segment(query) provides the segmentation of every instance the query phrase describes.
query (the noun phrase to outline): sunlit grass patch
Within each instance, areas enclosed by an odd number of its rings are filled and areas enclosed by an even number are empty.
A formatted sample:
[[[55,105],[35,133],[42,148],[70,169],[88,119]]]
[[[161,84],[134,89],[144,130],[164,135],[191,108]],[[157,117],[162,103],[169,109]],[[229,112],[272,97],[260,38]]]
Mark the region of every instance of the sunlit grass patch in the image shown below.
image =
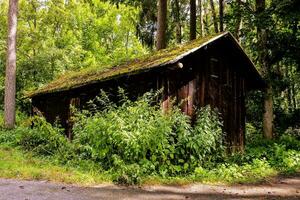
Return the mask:
[[[48,160],[34,157],[31,153],[25,153],[21,150],[10,148],[11,147],[0,146],[0,178],[13,178],[25,180],[47,180],[47,181],[64,183],[86,185],[93,185],[97,184],[110,182],[110,178],[108,174],[98,172],[90,171],[86,171],[84,172],[78,169],[67,167],[57,165]]]
[[[87,186],[91,186],[104,183],[111,183],[113,179],[113,172],[98,172],[95,170],[87,170],[83,171],[84,165],[77,168],[57,165],[49,160],[35,157],[30,153],[25,153],[21,150],[5,146],[0,146],[0,178],[8,178],[26,180],[44,180],[54,182]],[[226,184],[249,183],[257,183],[271,179],[284,172],[271,167],[265,160],[254,160],[252,163],[240,165],[234,164],[221,164],[213,169],[206,169],[198,167],[192,175],[171,177],[162,177],[158,175],[147,176],[141,177],[141,185],[171,185],[182,186],[196,183],[215,184]],[[290,171],[288,173],[294,173],[300,170],[295,168],[294,172]]]

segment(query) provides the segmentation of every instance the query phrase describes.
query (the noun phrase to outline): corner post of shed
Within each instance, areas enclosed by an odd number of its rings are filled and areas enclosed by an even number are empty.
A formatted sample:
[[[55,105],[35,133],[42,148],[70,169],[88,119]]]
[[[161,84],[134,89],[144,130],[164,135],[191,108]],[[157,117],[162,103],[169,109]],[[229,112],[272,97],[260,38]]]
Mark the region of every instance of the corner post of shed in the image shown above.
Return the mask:
[[[80,104],[80,98],[71,98],[69,101],[69,105],[68,105],[69,107],[68,112],[67,123],[66,133],[69,140],[72,140],[73,138],[73,134],[72,130],[74,125],[74,120],[76,109],[79,108]]]

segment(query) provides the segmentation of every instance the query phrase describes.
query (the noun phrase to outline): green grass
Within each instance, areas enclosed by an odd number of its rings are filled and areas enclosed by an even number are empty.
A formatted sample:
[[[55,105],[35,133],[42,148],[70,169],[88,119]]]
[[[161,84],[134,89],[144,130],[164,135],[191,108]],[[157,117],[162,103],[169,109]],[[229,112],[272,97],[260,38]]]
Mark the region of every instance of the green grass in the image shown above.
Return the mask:
[[[269,166],[265,163],[261,163],[259,164],[245,165],[241,166],[235,165],[221,165],[211,170],[201,169],[197,171],[192,175],[184,177],[174,177],[164,178],[157,176],[149,177],[142,180],[143,184],[150,185],[164,184],[169,185],[185,185],[193,183],[218,184],[227,184],[225,185],[236,184],[257,183],[261,182],[266,181],[276,176],[281,173],[279,171]]]
[[[26,180],[45,180],[53,182],[65,183],[70,184],[87,185],[95,185],[103,183],[109,183],[111,178],[108,174],[91,171],[83,171],[75,168],[59,166],[48,160],[35,157],[30,153],[26,153],[18,149],[6,146],[0,146],[0,178],[8,178]]]
[[[84,171],[73,167],[67,167],[58,165],[47,159],[38,158],[27,152],[26,153],[21,150],[3,145],[0,148],[0,177],[3,178],[19,179],[24,180],[45,180],[53,182],[89,186],[106,183],[112,183],[112,176],[107,172]],[[145,185],[156,185],[160,184],[171,185],[185,185],[193,183],[224,184],[249,183],[254,183],[264,181],[274,177],[281,172],[269,166],[266,162],[258,160],[252,164],[244,165],[240,166],[236,165],[221,165],[213,170],[208,170],[200,168],[196,170],[195,174],[191,176],[166,177],[154,176],[141,177],[142,179],[141,183]]]

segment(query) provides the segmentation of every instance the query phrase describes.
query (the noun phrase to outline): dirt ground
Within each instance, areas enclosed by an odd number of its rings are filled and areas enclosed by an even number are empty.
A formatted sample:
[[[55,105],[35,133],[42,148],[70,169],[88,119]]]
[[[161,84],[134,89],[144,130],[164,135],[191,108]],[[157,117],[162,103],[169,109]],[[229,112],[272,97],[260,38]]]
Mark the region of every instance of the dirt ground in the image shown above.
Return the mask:
[[[267,183],[251,185],[217,186],[198,184],[186,186],[154,186],[132,187],[122,187],[114,185],[102,185],[94,187],[80,187],[68,185],[49,183],[45,181],[23,181],[0,179],[0,200],[96,200],[100,200],[104,199],[109,200],[115,200],[120,199],[124,200],[139,199],[151,199],[155,200],[160,199],[168,200],[173,199],[199,199],[203,200],[218,199],[235,199],[233,200],[244,199],[300,199],[300,175],[292,177],[277,178]]]

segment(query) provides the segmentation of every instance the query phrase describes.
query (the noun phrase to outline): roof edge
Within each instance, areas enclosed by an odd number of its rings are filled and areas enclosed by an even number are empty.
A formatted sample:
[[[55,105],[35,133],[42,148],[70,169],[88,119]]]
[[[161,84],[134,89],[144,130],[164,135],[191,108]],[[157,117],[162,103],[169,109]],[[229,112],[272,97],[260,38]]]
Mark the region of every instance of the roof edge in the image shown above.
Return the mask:
[[[167,62],[161,66],[164,66],[169,64],[173,64],[177,62],[183,58],[195,52],[209,44],[229,34],[230,34],[230,32],[226,32],[228,31],[224,32],[217,36],[212,38],[209,40],[203,43],[197,47],[190,50],[185,53],[182,54],[178,56],[174,59],[171,61]]]
[[[254,62],[252,61],[241,45],[238,40],[234,37],[232,33],[228,32],[227,32],[230,37],[231,41],[232,39],[236,45],[245,57],[251,66],[251,67],[253,71],[259,79],[260,83],[262,87],[260,88],[259,87],[255,89],[264,89],[267,87],[267,84],[263,78],[263,77],[260,72],[259,72],[255,66]]]

